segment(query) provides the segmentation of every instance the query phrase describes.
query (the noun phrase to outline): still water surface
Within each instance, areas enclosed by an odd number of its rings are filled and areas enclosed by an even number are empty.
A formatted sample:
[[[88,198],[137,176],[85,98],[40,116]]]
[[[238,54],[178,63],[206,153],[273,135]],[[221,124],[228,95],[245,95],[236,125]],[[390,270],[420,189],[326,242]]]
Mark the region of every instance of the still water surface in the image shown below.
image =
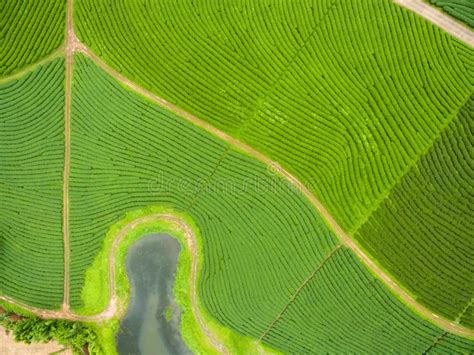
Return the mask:
[[[131,298],[127,312],[120,324],[120,328],[117,337],[117,349],[119,353],[124,355],[135,354],[147,355],[164,354],[182,355],[191,353],[183,341],[179,330],[181,314],[174,300],[173,288],[178,257],[180,252],[180,245],[177,240],[167,235],[161,234],[147,236],[134,243],[127,253],[126,264],[127,275],[130,281],[131,289]]]

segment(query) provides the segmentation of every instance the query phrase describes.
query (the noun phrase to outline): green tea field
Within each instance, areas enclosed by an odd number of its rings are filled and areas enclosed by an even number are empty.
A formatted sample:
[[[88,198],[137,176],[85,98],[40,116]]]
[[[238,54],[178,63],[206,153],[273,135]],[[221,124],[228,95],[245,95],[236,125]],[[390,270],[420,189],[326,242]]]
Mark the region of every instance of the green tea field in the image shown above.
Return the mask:
[[[127,251],[136,239],[163,232],[177,239],[181,246],[173,289],[176,305],[157,317],[178,320],[176,332],[191,353],[255,354],[259,353],[318,354],[474,354],[474,54],[473,7],[469,1],[373,0],[64,0],[10,0],[0,4],[2,29],[0,77],[0,321],[17,340],[48,341],[53,339],[78,353],[125,354],[116,341],[122,336],[121,323],[131,303],[150,301],[136,299],[135,282],[128,278]],[[150,339],[162,339],[158,328],[155,335],[141,335],[136,353],[149,353]],[[155,348],[152,353],[175,353],[171,340],[163,340],[166,351]],[[54,328],[52,319],[74,322]]]

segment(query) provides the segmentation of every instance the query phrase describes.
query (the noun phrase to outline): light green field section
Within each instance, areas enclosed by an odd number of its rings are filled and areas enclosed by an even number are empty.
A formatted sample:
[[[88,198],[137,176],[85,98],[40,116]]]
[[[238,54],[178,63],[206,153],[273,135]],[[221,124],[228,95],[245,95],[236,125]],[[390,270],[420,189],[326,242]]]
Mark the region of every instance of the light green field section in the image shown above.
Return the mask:
[[[0,2],[0,17],[1,29],[0,52],[0,76],[5,76],[20,70],[26,66],[34,63],[46,56],[59,47],[64,42],[66,6],[66,1],[62,0],[24,0],[20,1],[10,0],[4,0]]]
[[[428,348],[442,331],[410,312],[374,278],[346,248],[339,249],[324,263],[325,258],[334,250],[338,242],[303,196],[270,172],[263,164],[235,150],[215,137],[123,88],[109,76],[83,56],[76,56],[74,68],[70,194],[72,265],[71,299],[74,307],[80,307],[84,272],[94,258],[109,227],[122,218],[128,211],[159,204],[189,215],[196,223],[203,241],[203,270],[199,277],[199,297],[206,311],[221,323],[242,335],[263,339],[266,344],[283,351],[300,353],[305,351],[324,352],[341,349],[341,342],[358,349],[380,350],[401,348],[422,350]]]
[[[468,77],[464,63],[457,53],[464,50],[456,41],[430,23],[386,0],[302,1],[186,1],[161,2],[150,7],[146,1],[96,1],[82,0],[76,2],[75,17],[78,36],[109,64],[137,83],[231,134],[242,139],[281,163],[312,189],[340,224],[348,231],[354,230],[378,204],[391,187],[432,143],[438,133],[463,104],[473,89],[472,77]]]
[[[1,203],[0,224],[0,295],[6,295],[18,301],[43,308],[59,308],[62,302],[63,292],[63,268],[62,209],[62,175],[64,152],[63,124],[64,110],[64,60],[58,59],[36,69],[19,79],[0,84],[0,199]]]

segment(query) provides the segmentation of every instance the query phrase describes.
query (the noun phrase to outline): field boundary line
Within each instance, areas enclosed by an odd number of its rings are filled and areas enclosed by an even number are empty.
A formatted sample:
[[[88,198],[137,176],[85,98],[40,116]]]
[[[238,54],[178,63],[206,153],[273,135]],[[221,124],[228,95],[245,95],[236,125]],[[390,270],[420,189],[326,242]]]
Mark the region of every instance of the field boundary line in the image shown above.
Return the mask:
[[[294,302],[298,296],[308,283],[312,281],[316,275],[324,266],[335,253],[343,247],[343,244],[339,244],[329,252],[320,263],[318,266],[303,282],[295,291],[283,308],[260,337],[259,340],[262,341],[274,327],[282,317],[287,310]]]
[[[339,238],[345,246],[352,250],[371,272],[376,276],[396,295],[408,306],[424,318],[429,320],[440,328],[461,336],[474,338],[474,331],[458,324],[451,324],[451,321],[433,313],[419,303],[400,286],[393,280],[391,276],[379,267],[339,225],[324,206],[312,193],[309,189],[294,176],[283,168],[276,162],[257,150],[213,126],[174,104],[158,96],[143,88],[112,68],[100,58],[89,48],[82,44],[76,47],[76,52],[81,52],[91,59],[97,65],[127,88],[143,96],[153,102],[225,141],[242,151],[257,159],[271,167],[273,171],[288,181],[300,191],[311,203],[325,220],[328,225]]]
[[[442,10],[430,5],[422,0],[393,0],[396,4],[413,12],[420,16],[471,47],[474,48],[474,31],[470,30],[467,26],[442,11]]]
[[[349,232],[354,235],[359,231],[378,210],[382,207],[383,203],[387,200],[394,190],[410,172],[414,170],[422,158],[426,157],[437,142],[441,139],[444,132],[448,129],[450,125],[458,119],[459,113],[469,101],[474,94],[470,93],[467,98],[462,103],[457,111],[447,118],[446,122],[441,126],[429,145],[428,145],[412,159],[408,163],[406,167],[397,178],[375,201],[368,211],[358,223],[354,225]]]
[[[37,68],[54,60],[58,58],[63,56],[65,51],[65,46],[61,45],[61,46],[57,48],[39,60],[24,67],[20,70],[10,75],[5,76],[0,78],[0,84],[1,84],[18,79],[28,74],[33,71]]]
[[[474,305],[474,297],[472,297],[464,308],[460,313],[455,320],[455,324],[456,323],[462,322],[461,321],[464,315],[470,307]]]
[[[198,200],[201,195],[206,188],[208,188],[212,181],[220,166],[225,159],[229,154],[231,149],[231,145],[227,145],[227,146],[221,155],[213,169],[203,185],[200,188],[197,192],[192,198],[190,203],[189,204],[185,209],[185,211],[189,211],[194,207]]]
[[[64,277],[63,296],[62,311],[69,312],[69,293],[70,265],[70,252],[69,229],[69,184],[70,162],[70,132],[72,88],[73,64],[74,47],[75,39],[72,14],[73,8],[72,0],[67,0],[66,27],[66,32],[65,55],[66,60],[65,77],[65,96],[64,119],[64,154],[63,187],[63,231],[64,261]]]
[[[449,333],[445,331],[446,332],[444,332],[435,338],[433,342],[431,343],[429,347],[422,352],[422,355],[428,354],[431,350],[437,346]]]

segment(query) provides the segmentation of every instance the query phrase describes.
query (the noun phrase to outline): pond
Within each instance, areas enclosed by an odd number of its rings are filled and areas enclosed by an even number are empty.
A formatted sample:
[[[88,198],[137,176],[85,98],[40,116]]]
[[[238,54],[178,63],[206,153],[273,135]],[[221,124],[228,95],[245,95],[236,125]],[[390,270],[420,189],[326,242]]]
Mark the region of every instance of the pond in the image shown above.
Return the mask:
[[[126,316],[122,319],[117,337],[117,350],[119,354],[139,354],[143,355],[160,354],[191,354],[181,337],[180,328],[181,313],[174,299],[173,288],[178,258],[181,247],[176,239],[164,234],[145,236],[134,243],[128,251],[126,261],[126,269],[131,288],[131,297]]]

